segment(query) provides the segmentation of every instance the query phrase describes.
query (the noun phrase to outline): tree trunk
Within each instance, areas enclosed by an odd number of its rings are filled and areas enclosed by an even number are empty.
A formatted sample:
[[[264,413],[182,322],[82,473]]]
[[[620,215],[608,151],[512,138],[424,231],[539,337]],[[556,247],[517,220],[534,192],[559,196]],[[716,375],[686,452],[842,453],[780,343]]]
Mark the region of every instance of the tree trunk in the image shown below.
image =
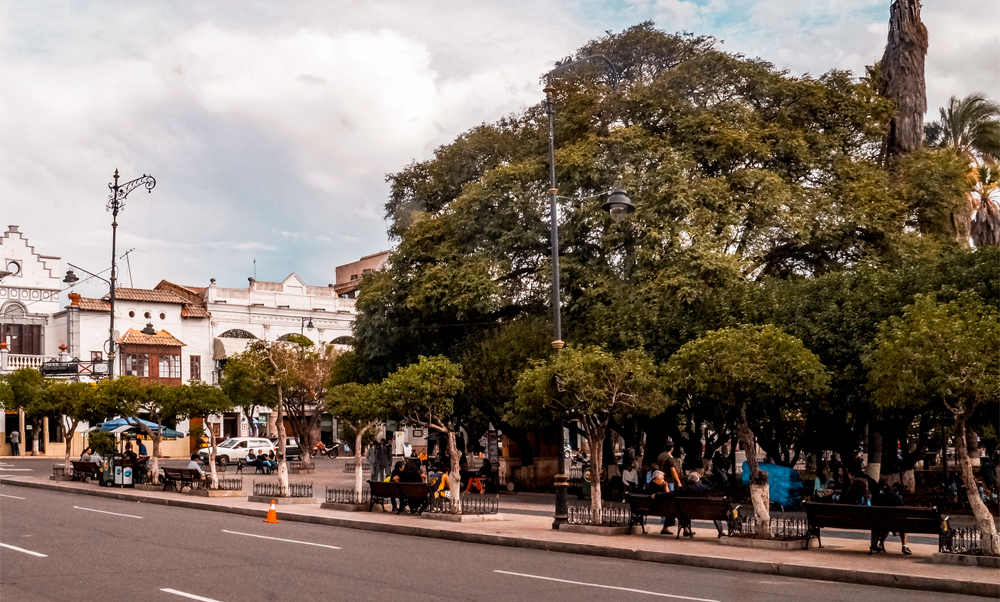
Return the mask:
[[[756,447],[753,433],[749,427],[746,417],[745,407],[742,407],[737,424],[737,432],[746,454],[749,471],[750,494],[756,517],[759,521],[766,522],[770,520],[769,509],[769,483],[768,474],[760,469],[756,456]],[[767,534],[771,531],[766,528]]]
[[[32,421],[34,427],[32,430],[32,456],[37,456],[41,455],[39,443],[39,438],[41,429],[37,427],[40,426]]]
[[[881,474],[881,464],[883,452],[883,442],[881,433],[874,423],[869,423],[868,428],[868,462],[864,472],[875,482],[879,481]]]
[[[210,484],[210,488],[215,489],[217,485],[216,458],[217,451],[216,446],[214,431],[208,421],[208,416],[205,416],[203,423],[209,427],[207,429],[209,437],[209,456]],[[158,446],[154,441],[154,459],[158,451]]]
[[[275,434],[277,433],[277,428],[276,424],[277,420],[277,412],[269,412],[268,415],[268,424],[267,422],[268,435]]]
[[[955,445],[956,461],[962,481],[967,493],[968,501],[976,520],[976,525],[980,531],[983,553],[994,555],[999,554],[998,545],[998,534],[993,516],[980,497],[967,447],[965,424],[965,419],[957,417],[955,425]]]
[[[358,429],[355,439],[356,444],[354,448],[355,468],[354,472],[355,488],[354,496],[355,498],[355,503],[361,503],[363,486],[363,471],[361,449],[364,430]]]
[[[278,397],[276,424],[277,435],[278,439],[277,462],[277,470],[281,497],[289,497],[288,469],[285,458],[286,444],[286,434],[283,416],[283,411],[284,403],[282,385],[278,385],[277,389]]]
[[[72,444],[75,433],[78,423],[74,422],[71,428],[66,428],[66,431],[64,435],[65,445],[64,470],[64,475],[68,475],[71,474],[71,460],[70,460]],[[63,423],[64,428],[67,426]]]
[[[449,485],[451,506],[452,513],[457,514],[461,514],[462,509],[460,497],[461,491],[460,456],[457,446],[456,436],[453,430],[449,430],[447,436],[450,459]]]
[[[589,430],[588,437],[588,441],[591,448],[590,476],[591,490],[591,521],[593,525],[599,525],[603,524],[602,516],[603,512],[601,485],[600,476],[602,467],[601,462],[606,425],[594,426]]]
[[[923,117],[927,110],[925,84],[925,57],[928,46],[927,31],[921,20],[919,0],[895,0],[890,7],[889,31],[885,51],[881,61],[882,76],[880,95],[895,102],[896,113],[890,121],[886,152],[889,157],[911,152],[920,147],[923,139]]]
[[[162,435],[151,438],[152,442],[151,472],[152,476],[153,484],[159,484],[159,466],[158,462],[160,455],[160,439]]]

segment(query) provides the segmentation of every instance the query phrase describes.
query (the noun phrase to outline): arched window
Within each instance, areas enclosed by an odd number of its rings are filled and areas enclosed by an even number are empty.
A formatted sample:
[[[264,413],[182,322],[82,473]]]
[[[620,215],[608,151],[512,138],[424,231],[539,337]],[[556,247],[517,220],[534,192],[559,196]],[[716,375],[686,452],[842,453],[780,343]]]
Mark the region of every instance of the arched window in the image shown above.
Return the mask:
[[[250,339],[256,339],[257,337],[247,331],[240,329],[231,329],[219,335],[222,338]]]
[[[337,337],[331,341],[332,344],[345,345],[354,345],[354,337],[349,335]]]
[[[22,304],[16,301],[9,301],[5,303],[0,311],[5,318],[22,318],[26,316],[27,312],[26,307]]]

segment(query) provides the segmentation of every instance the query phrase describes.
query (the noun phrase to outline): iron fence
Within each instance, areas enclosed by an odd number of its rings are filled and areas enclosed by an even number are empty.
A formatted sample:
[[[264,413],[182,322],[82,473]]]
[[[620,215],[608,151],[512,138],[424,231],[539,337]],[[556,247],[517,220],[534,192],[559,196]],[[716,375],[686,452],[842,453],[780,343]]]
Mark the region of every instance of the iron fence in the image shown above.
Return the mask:
[[[257,482],[253,483],[253,496],[282,497],[281,492],[281,487],[279,483]],[[296,498],[306,498],[313,497],[313,487],[312,483],[289,483],[289,497]]]
[[[344,468],[344,472],[349,473],[355,472],[356,462],[352,461],[347,461],[349,462],[345,462]],[[363,460],[362,463],[362,471],[370,471],[370,465],[367,461]]]
[[[570,484],[574,484],[578,485],[583,480],[583,476],[584,470],[583,466],[577,466],[573,467],[570,467],[567,472],[568,474],[568,480]]]
[[[632,517],[630,509],[628,505],[616,504],[610,504],[602,507],[601,520],[601,525],[606,526],[623,527],[632,525]],[[567,508],[568,512],[568,516],[567,523],[576,525],[595,525],[590,506],[576,505],[571,505]]]
[[[366,489],[362,489],[360,500],[356,499],[356,490],[352,489],[335,489],[327,487],[325,496],[326,502],[331,503],[349,504],[360,503],[366,504],[370,502],[370,490]]]
[[[216,490],[227,491],[242,491],[243,487],[243,481],[242,477],[235,477],[231,478],[218,478]],[[208,478],[199,481],[195,481],[193,488],[205,490],[210,489],[210,479]]]
[[[497,514],[499,510],[499,495],[477,494],[465,493],[460,496],[461,504],[461,510],[460,514],[465,515],[488,514]],[[429,505],[426,510],[428,512],[442,514],[452,514],[454,507],[451,498],[432,498]]]
[[[1000,537],[992,535],[992,550],[984,550],[983,541],[984,536],[978,528],[961,528],[959,529],[948,529],[939,534],[939,552],[945,553],[975,555],[987,555],[996,556],[1000,545]]]
[[[807,540],[809,529],[807,520],[803,518],[789,518],[761,520],[753,516],[738,516],[728,518],[728,536],[755,539],[788,540]]]

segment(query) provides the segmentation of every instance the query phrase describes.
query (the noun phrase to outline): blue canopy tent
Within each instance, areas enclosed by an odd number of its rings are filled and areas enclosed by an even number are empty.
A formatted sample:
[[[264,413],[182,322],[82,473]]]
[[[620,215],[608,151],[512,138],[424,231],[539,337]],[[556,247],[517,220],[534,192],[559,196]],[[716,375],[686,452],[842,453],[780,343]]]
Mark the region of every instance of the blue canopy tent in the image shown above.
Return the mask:
[[[101,431],[109,431],[118,434],[132,430],[140,431],[139,427],[132,424],[124,418],[119,418],[113,420],[107,421],[98,426]],[[184,438],[183,434],[175,430],[164,427],[162,435],[165,438]],[[153,432],[158,432],[159,427],[156,423],[146,420],[138,419],[139,422],[146,426]],[[133,418],[132,422],[136,422]]]
[[[760,463],[758,468],[768,474],[770,502],[779,504],[783,509],[790,508],[796,508],[801,504],[803,487],[802,479],[796,469],[773,464]],[[750,470],[746,461],[742,463],[742,481],[743,485],[749,485]]]

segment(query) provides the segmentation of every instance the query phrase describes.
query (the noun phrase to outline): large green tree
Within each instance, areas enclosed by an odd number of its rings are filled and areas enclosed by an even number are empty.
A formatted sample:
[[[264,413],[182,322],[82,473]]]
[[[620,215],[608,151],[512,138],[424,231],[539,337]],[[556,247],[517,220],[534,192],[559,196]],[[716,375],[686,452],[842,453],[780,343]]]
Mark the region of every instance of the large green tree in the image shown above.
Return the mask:
[[[617,355],[597,347],[576,347],[570,346],[553,355],[547,360],[537,362],[521,373],[516,386],[516,402],[512,409],[513,421],[529,425],[550,423],[565,418],[579,421],[590,447],[592,479],[599,486],[592,487],[591,518],[593,524],[602,525],[602,500],[598,476],[602,468],[603,448],[609,423],[615,417],[659,414],[667,407],[667,400],[660,390],[656,366],[649,356],[638,350],[629,350]]]
[[[113,379],[103,380],[98,384],[97,393],[103,400],[103,404],[110,410],[109,414],[121,415],[126,422],[150,438],[152,445],[150,472],[156,482],[159,470],[160,448],[163,436],[164,421],[173,419],[177,416],[176,395],[175,389],[156,382],[144,383],[140,378],[132,376],[120,376]],[[155,430],[142,420],[148,420],[158,425]]]
[[[909,407],[921,412],[938,410],[950,414],[953,419],[956,461],[987,552],[996,554],[997,531],[993,517],[979,497],[966,437],[966,425],[980,406],[996,402],[1000,395],[1000,314],[994,306],[984,303],[972,292],[966,291],[950,302],[941,303],[932,295],[918,296],[914,304],[907,307],[902,316],[891,318],[879,326],[875,347],[869,358],[871,384],[876,403],[888,407]]]
[[[230,412],[235,408],[234,404],[219,387],[212,386],[199,381],[192,380],[187,384],[171,388],[171,409],[179,419],[201,418],[204,422],[210,416]],[[209,438],[209,452],[210,488],[218,488],[218,478],[216,470],[216,442],[213,428],[206,428]]]
[[[756,456],[757,443],[755,433],[802,410],[804,402],[818,398],[827,392],[829,376],[819,359],[796,338],[771,325],[757,326],[746,325],[714,331],[684,345],[671,358],[665,368],[665,379],[674,396],[721,408],[731,415],[737,434],[746,453],[750,472],[751,499],[758,519],[769,520],[769,497],[767,472],[760,470]]]
[[[41,392],[52,382],[44,378],[39,370],[31,368],[19,368],[7,376],[6,380],[10,387],[11,393],[11,408],[24,410],[25,417],[31,427],[31,455],[40,455],[39,440],[43,431],[44,419],[52,415],[49,407],[41,401]],[[23,432],[22,439],[26,451],[28,438]]]
[[[44,407],[44,412],[50,415],[59,417],[63,428],[65,445],[64,470],[67,475],[71,473],[71,457],[72,446],[78,426],[84,422],[97,422],[107,416],[111,410],[104,401],[94,385],[88,383],[57,381],[42,390],[37,401]]]

